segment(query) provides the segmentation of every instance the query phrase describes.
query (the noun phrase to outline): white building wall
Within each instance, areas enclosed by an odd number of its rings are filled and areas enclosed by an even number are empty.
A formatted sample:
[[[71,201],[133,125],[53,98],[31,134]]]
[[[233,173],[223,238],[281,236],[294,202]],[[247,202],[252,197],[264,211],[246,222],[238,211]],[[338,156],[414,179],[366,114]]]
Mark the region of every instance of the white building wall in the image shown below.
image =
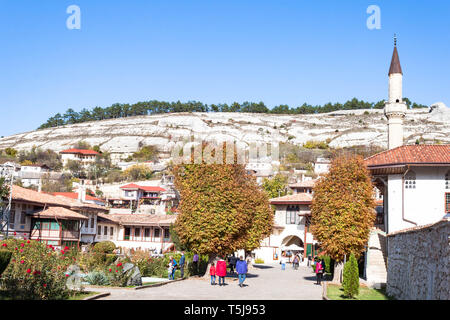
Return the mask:
[[[419,225],[434,223],[442,219],[445,214],[445,193],[450,191],[445,189],[445,175],[450,167],[413,167],[410,169],[416,173],[416,189],[405,189],[402,180],[402,175],[389,175],[388,180],[388,232],[390,233],[404,229],[414,227],[415,225],[406,221],[402,217],[402,203],[403,205],[403,214],[405,219],[415,222]],[[402,188],[404,192],[402,202]]]

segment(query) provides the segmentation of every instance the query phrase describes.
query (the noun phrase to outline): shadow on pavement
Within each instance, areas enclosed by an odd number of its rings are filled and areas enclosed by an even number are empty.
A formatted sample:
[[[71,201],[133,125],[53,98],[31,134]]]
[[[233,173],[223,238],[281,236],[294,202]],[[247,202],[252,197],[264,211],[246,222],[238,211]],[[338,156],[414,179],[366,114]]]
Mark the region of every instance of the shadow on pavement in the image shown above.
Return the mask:
[[[275,268],[273,266],[261,265],[253,265],[254,268],[263,269]]]

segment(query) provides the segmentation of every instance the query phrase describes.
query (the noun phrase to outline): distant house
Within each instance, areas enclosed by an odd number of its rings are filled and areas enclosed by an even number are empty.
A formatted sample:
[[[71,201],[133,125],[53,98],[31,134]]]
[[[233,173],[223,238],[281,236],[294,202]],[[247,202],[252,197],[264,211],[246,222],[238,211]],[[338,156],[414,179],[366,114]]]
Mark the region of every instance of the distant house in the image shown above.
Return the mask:
[[[99,153],[93,150],[75,149],[69,149],[58,152],[61,154],[61,159],[63,163],[64,167],[66,165],[69,160],[81,161],[80,162],[85,166],[91,163],[95,162],[96,157],[100,155]]]
[[[173,244],[168,227],[176,221],[177,215],[165,215],[155,216],[151,215],[121,214],[99,214],[96,238],[95,242],[106,241],[112,241],[119,247],[130,249],[140,249],[158,252],[173,249]]]
[[[56,181],[62,178],[62,173],[56,172],[52,172],[48,166],[44,164],[34,164],[30,165],[22,165],[17,177],[20,178],[21,182],[24,187],[28,187],[35,186],[40,190],[42,183],[42,179],[46,178],[50,180]]]
[[[285,256],[289,257],[292,254],[300,254],[305,258],[309,255],[314,256],[317,252],[317,243],[310,231],[311,215],[310,207],[312,200],[312,192],[308,192],[309,188],[301,189],[305,186],[292,185],[293,189],[296,190],[294,194],[270,199],[270,204],[274,205],[275,209],[275,219],[272,234],[261,242],[261,247],[253,251],[256,257],[262,259],[267,263],[278,262],[281,256]]]
[[[37,240],[56,247],[71,246],[77,246],[81,243],[86,243],[93,242],[93,236],[89,239],[91,234],[95,235],[95,231],[89,232],[90,227],[96,227],[97,213],[106,211],[108,210],[94,204],[84,203],[64,197],[51,195],[46,193],[39,192],[13,185],[11,194],[12,200],[8,226],[9,234],[18,237],[25,237]]]
[[[111,213],[139,213],[156,214],[158,215],[165,214],[168,208],[176,207],[179,204],[175,194],[170,190],[157,186],[143,186],[132,183],[120,187],[122,194],[120,198],[107,198],[107,204],[110,209],[111,207]]]
[[[314,172],[317,174],[323,174],[328,172],[331,165],[331,160],[326,158],[321,158],[319,157],[314,164]]]

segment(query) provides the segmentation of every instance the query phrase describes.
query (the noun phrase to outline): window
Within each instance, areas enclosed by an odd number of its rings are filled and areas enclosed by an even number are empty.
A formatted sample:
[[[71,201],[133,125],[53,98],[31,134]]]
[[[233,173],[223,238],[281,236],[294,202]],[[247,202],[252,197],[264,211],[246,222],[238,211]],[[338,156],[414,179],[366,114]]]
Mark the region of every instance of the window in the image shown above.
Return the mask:
[[[129,227],[126,227],[124,231],[124,240],[130,240],[130,235],[131,231]]]
[[[114,234],[114,227],[110,227],[110,235],[113,236]]]
[[[450,172],[449,170],[445,176],[445,189],[450,189]]]
[[[170,234],[169,229],[164,229],[164,239],[166,239],[166,240],[170,238]]]
[[[90,221],[91,225],[91,228],[94,228],[94,217],[92,216]]]
[[[445,202],[446,206],[445,204],[446,213],[450,213],[450,193],[446,193],[445,196],[446,196],[445,201]]]
[[[23,224],[21,225],[25,224],[26,218],[26,212],[27,211],[23,210],[21,212],[20,220],[20,224]]]
[[[135,228],[135,237],[140,237],[140,228]]]
[[[413,171],[409,171],[405,177],[405,189],[415,189],[416,187],[416,175]]]
[[[50,222],[50,230],[59,230],[59,224],[56,222]]]
[[[104,226],[104,235],[108,235],[108,227],[106,226]]]
[[[11,204],[10,214],[9,219],[9,227],[10,229],[14,229],[15,221],[15,204]]]
[[[145,238],[149,238],[150,236],[150,228],[145,228],[144,234]]]
[[[299,218],[298,214],[299,212],[299,206],[297,205],[290,205],[287,207],[286,214],[286,224],[298,224],[300,219]]]
[[[34,221],[32,229],[35,230],[39,230],[41,226],[41,222],[39,221]]]
[[[155,228],[154,231],[154,238],[159,238],[160,236],[160,229],[159,228]]]
[[[101,235],[101,226],[98,226],[97,234],[100,235]]]

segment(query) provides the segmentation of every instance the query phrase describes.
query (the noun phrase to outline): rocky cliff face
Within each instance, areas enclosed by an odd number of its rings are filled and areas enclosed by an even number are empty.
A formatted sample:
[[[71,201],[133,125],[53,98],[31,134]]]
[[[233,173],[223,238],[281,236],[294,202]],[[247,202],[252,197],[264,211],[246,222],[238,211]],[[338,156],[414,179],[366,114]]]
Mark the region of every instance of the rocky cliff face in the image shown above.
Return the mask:
[[[229,113],[186,113],[131,117],[84,123],[34,131],[14,135],[0,139],[0,150],[11,146],[18,150],[30,149],[34,146],[59,151],[70,147],[81,139],[93,145],[100,145],[101,149],[111,152],[116,161],[139,149],[139,144],[157,146],[161,152],[169,154],[177,139],[185,138],[193,135],[205,140],[213,140],[232,139],[245,144],[252,142],[288,142],[300,145],[309,140],[322,141],[328,140],[331,147],[339,147],[361,145],[370,145],[387,146],[387,121],[383,114],[383,110],[348,110],[324,114],[310,115],[284,115]],[[450,143],[450,108],[446,108],[422,109],[408,110],[404,122],[404,144],[413,144],[418,139],[427,143]]]

